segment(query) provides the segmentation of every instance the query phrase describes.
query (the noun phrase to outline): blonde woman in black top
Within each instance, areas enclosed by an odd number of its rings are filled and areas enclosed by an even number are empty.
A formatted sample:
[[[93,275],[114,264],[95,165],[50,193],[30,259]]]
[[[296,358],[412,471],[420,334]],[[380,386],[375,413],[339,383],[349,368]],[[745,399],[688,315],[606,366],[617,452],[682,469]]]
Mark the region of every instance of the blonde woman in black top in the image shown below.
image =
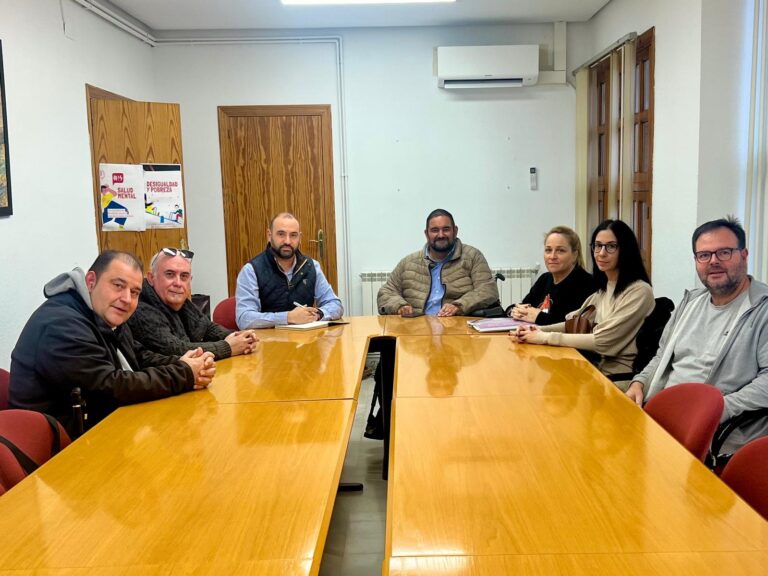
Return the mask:
[[[596,286],[592,276],[582,267],[584,263],[580,240],[576,232],[566,226],[556,226],[547,233],[544,244],[544,260],[547,272],[539,277],[522,303],[510,307],[507,311],[508,315],[516,319],[529,321],[541,325],[557,324],[564,321],[567,313],[577,310],[588,296],[595,292]]]

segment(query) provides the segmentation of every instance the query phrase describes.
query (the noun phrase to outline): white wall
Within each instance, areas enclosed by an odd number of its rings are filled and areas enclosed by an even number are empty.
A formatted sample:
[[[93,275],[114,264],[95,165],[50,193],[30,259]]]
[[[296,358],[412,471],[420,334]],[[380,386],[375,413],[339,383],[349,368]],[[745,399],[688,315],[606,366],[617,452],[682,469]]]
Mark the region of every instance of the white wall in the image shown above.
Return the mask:
[[[697,224],[699,160],[699,137],[701,66],[701,2],[697,0],[644,0],[613,0],[586,24],[569,26],[570,40],[569,71],[631,31],[641,33],[655,26],[655,100],[653,176],[653,282],[656,296],[668,296],[677,302],[685,288],[691,287],[695,278],[695,268],[690,252],[690,237]]]
[[[523,89],[451,91],[438,89],[432,73],[432,48],[443,45],[506,44],[540,43],[551,49],[553,26],[533,26],[349,31],[344,34],[348,109],[351,266],[355,296],[359,291],[359,271],[391,270],[400,258],[424,245],[425,216],[437,206],[453,212],[462,240],[481,249],[492,265],[530,265],[541,261],[543,233],[555,224],[574,224],[575,148],[575,95],[571,86],[540,86]],[[539,190],[529,191],[529,168],[533,165],[539,170]]]
[[[732,213],[743,218],[745,207],[746,173],[752,49],[752,23],[754,11],[754,0],[704,0],[702,4],[701,108],[699,166],[699,191],[698,222],[704,222]]]
[[[347,156],[348,237],[343,237],[342,113],[336,52],[332,43],[148,47],[65,0],[66,36],[57,0],[0,0],[0,37],[3,41],[15,216],[0,220],[1,253],[0,366],[6,366],[18,333],[32,310],[42,301],[41,286],[52,276],[75,265],[88,266],[96,252],[84,86],[86,82],[136,99],[181,102],[191,243],[197,252],[194,287],[218,300],[225,295],[225,256],[216,106],[228,104],[331,103],[334,117],[334,165],[339,247],[349,242],[351,287],[344,297],[352,314],[359,311],[359,272],[391,269],[399,258],[422,245],[423,218],[437,205],[454,211],[462,239],[483,249],[492,265],[527,264],[540,261],[541,233],[553,224],[574,222],[574,94],[570,86],[538,86],[526,90],[439,91],[432,73],[432,50],[437,45],[532,43],[543,45],[543,67],[551,63],[551,25],[345,30],[326,33],[342,37]],[[569,70],[628,32],[656,27],[656,101],[654,175],[654,283],[657,294],[677,298],[695,279],[688,246],[691,232],[700,219],[744,209],[739,194],[722,193],[728,184],[741,189],[740,124],[731,119],[744,111],[743,75],[728,63],[738,56],[752,0],[739,0],[737,13],[726,0],[633,1],[613,0],[588,23],[568,26]],[[539,191],[528,190],[528,167],[540,169]],[[730,77],[718,87],[713,79],[725,73]],[[709,49],[719,41],[723,54]]]
[[[319,43],[286,43],[278,44],[166,46],[155,48],[156,86],[164,101],[181,103],[183,150],[190,247],[195,251],[193,288],[195,292],[210,294],[213,306],[227,296],[227,273],[217,106],[229,105],[332,104],[335,206],[339,234],[342,210],[339,136],[341,132],[337,83],[336,50],[333,42]],[[343,259],[339,257],[339,278],[344,274]]]
[[[349,211],[350,290],[341,294],[349,313],[360,313],[359,272],[391,269],[402,256],[422,246],[425,215],[440,206],[454,212],[462,239],[482,249],[492,264],[530,265],[540,260],[542,233],[554,224],[573,224],[574,150],[574,94],[569,86],[542,86],[537,88],[451,92],[438,89],[432,73],[432,48],[441,45],[512,43],[538,43],[545,46],[543,64],[551,63],[552,25],[350,30],[329,32],[342,37]],[[214,303],[226,296],[225,253],[216,106],[226,104],[331,103],[334,120],[334,159],[338,246],[343,249],[341,149],[341,114],[335,57],[331,44],[252,45],[160,47],[156,49],[157,90],[165,100],[181,102],[191,243],[200,254],[195,263],[195,290],[211,294]],[[528,167],[539,168],[539,191],[528,191]],[[339,278],[344,274],[343,257],[339,252]]]
[[[98,248],[93,207],[91,166],[87,119],[85,87],[87,83],[137,99],[154,98],[151,49],[66,0],[63,4],[67,32],[65,36],[58,0],[0,0],[0,38],[2,42],[7,101],[9,149],[14,216],[0,219],[0,296],[0,367],[9,368],[11,352],[21,329],[31,313],[43,300],[42,285],[55,275],[76,266],[88,267],[96,256]]]
[[[551,65],[551,25],[342,31],[347,129],[349,236],[344,239],[340,97],[335,46],[328,43],[183,46],[150,48],[65,0],[66,37],[57,0],[34,2],[0,0],[0,30],[5,56],[14,216],[0,221],[0,241],[19,250],[2,250],[2,268],[14,272],[0,276],[4,304],[0,317],[0,366],[7,366],[20,328],[42,299],[42,285],[55,274],[75,266],[87,267],[96,254],[97,242],[91,195],[91,174],[84,87],[85,82],[137,99],[181,102],[190,240],[196,251],[195,290],[211,294],[214,303],[226,295],[225,254],[216,109],[218,105],[331,103],[334,120],[334,166],[339,247],[349,240],[352,286],[344,297],[351,313],[359,312],[359,272],[391,269],[400,257],[422,245],[423,216],[437,205],[455,212],[462,239],[483,249],[492,265],[529,264],[539,261],[542,232],[556,223],[573,223],[573,91],[566,85],[517,90],[484,90],[457,94],[439,90],[432,74],[432,50],[439,45],[540,42],[544,66]],[[528,167],[540,169],[539,191],[528,191]],[[344,259],[339,255],[340,275],[344,275]]]

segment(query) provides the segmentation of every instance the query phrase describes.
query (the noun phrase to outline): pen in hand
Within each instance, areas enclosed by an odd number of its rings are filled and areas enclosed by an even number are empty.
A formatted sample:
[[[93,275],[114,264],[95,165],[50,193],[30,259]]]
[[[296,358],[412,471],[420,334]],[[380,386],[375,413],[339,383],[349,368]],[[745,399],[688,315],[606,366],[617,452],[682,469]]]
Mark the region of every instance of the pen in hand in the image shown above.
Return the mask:
[[[320,320],[321,316],[318,312],[317,308],[307,306],[294,301],[293,303],[296,308],[293,310],[299,309],[304,310],[306,314],[310,314],[310,316],[306,316],[304,321],[298,323],[304,323],[312,321],[316,321]]]

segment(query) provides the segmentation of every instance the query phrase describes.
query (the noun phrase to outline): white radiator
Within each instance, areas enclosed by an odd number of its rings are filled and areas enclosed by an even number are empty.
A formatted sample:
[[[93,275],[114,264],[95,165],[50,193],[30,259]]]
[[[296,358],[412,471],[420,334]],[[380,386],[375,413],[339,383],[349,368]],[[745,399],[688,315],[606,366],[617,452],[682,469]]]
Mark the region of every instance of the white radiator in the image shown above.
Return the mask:
[[[520,302],[529,291],[539,273],[539,266],[530,267],[504,268],[492,268],[492,274],[502,273],[505,277],[505,281],[497,281],[502,305],[505,308],[511,304]],[[364,272],[360,274],[362,291],[362,315],[377,315],[377,295],[380,288],[387,280],[390,272]]]

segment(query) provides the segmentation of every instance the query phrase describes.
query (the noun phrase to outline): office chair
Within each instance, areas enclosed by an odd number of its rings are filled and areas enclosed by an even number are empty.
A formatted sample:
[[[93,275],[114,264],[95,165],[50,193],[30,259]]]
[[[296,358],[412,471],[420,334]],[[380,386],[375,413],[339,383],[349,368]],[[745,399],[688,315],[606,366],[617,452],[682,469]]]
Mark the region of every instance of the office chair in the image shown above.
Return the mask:
[[[720,478],[768,521],[768,437],[763,437],[752,441],[737,450],[724,469]]]
[[[72,442],[64,429],[53,417],[37,412],[25,410],[10,409],[0,412],[0,486],[6,492]]]
[[[725,446],[729,438],[735,431],[743,428],[748,429],[756,425],[761,426],[758,422],[768,420],[768,408],[762,408],[751,411],[746,411],[734,417],[727,420],[719,425],[716,431],[713,439],[707,465],[718,475],[720,476],[725,466],[733,455],[733,453],[723,452],[723,446]]]
[[[7,370],[0,368],[0,410],[4,410],[8,409],[9,403],[9,388],[10,374]]]
[[[235,314],[236,300],[234,296],[223,300],[215,307],[212,318],[214,322],[229,329],[236,330],[238,329]]]
[[[705,460],[724,408],[724,401],[721,392],[714,386],[701,383],[683,383],[668,388],[653,396],[644,407],[646,412],[671,435],[701,461]]]

